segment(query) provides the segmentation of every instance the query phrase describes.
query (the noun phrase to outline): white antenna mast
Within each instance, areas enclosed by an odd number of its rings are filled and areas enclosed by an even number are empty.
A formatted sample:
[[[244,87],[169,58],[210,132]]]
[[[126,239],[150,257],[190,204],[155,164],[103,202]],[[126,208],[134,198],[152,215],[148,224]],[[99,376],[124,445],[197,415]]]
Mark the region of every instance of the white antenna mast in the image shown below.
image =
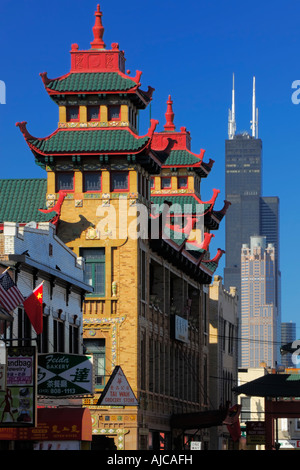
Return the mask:
[[[236,130],[235,111],[235,92],[234,77],[234,73],[233,75],[233,79],[232,98],[232,107],[230,111],[229,109],[228,131],[228,135],[230,140],[234,137]]]
[[[252,106],[252,118],[251,125],[252,133],[252,137],[257,138],[258,138],[258,108],[256,108],[256,98],[255,81],[255,77],[253,77],[253,87]]]

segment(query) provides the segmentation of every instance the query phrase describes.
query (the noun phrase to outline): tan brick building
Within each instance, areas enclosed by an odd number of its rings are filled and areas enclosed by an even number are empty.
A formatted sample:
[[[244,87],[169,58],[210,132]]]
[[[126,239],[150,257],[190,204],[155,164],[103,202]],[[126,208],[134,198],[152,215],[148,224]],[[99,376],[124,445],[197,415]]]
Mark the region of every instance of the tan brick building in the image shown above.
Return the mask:
[[[223,250],[216,250],[216,255],[210,260],[209,247],[212,236],[211,230],[217,230],[228,206],[227,201],[221,210],[215,211],[214,206],[219,191],[214,190],[210,201],[202,202],[200,194],[200,182],[210,174],[213,161],[203,162],[204,150],[198,156],[190,151],[190,135],[186,128],[175,130],[171,98],[167,102],[166,123],[163,132],[155,131],[159,122],[152,120],[147,135],[138,136],[137,115],[149,105],[154,90],[149,86],[146,92],[140,88],[141,71],[132,77],[125,73],[125,56],[116,42],[107,50],[103,41],[102,14],[98,6],[91,50],[81,50],[73,43],[71,51],[71,71],[57,79],[49,79],[46,74],[41,74],[45,88],[59,108],[59,128],[46,138],[36,138],[28,133],[25,122],[18,124],[36,160],[47,172],[47,209],[57,227],[57,234],[77,255],[85,258],[85,280],[94,287],[94,293],[86,296],[84,310],[84,343],[86,350],[94,355],[95,375],[95,397],[83,403],[90,408],[93,418],[94,448],[143,449],[167,449],[188,447],[189,434],[195,434],[194,425],[182,424],[187,413],[200,413],[209,409],[208,390],[208,287]],[[120,365],[138,402],[139,406],[98,406],[98,400],[116,366]],[[206,441],[200,418],[196,440]]]

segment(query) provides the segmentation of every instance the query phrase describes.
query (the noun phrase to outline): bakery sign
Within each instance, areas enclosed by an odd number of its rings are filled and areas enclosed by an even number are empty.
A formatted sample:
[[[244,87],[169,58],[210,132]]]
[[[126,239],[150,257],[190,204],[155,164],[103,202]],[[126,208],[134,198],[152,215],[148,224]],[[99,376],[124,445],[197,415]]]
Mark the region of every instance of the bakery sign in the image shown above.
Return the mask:
[[[58,353],[50,354],[38,354],[38,377],[37,381],[38,395],[56,397],[81,396],[89,396],[93,394],[93,369],[92,356]]]

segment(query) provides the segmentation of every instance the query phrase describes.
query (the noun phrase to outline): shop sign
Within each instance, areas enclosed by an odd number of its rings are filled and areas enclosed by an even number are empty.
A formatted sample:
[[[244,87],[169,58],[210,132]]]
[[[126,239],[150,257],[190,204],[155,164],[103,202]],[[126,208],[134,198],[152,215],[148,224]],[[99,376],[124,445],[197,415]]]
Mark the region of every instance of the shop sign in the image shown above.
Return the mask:
[[[175,332],[174,330],[175,335],[175,339],[182,342],[187,343],[189,342],[188,337],[188,321],[185,319],[179,316],[175,315]]]
[[[129,383],[120,366],[116,366],[108,382],[101,395],[97,404],[103,406],[137,406],[138,402],[129,384]]]
[[[7,347],[7,354],[6,387],[0,390],[0,427],[28,427],[36,425],[36,346],[28,347]]]
[[[288,439],[290,440],[280,440],[279,439],[280,449],[300,449],[300,441],[298,440],[292,439]]]
[[[190,450],[201,450],[201,442],[199,441],[191,441],[190,444]]]
[[[93,394],[93,371],[92,356],[70,354],[56,353],[50,354],[38,354],[38,395],[56,397],[81,396],[89,396]]]
[[[247,445],[264,445],[265,443],[265,422],[263,421],[248,421],[246,424],[246,441]]]

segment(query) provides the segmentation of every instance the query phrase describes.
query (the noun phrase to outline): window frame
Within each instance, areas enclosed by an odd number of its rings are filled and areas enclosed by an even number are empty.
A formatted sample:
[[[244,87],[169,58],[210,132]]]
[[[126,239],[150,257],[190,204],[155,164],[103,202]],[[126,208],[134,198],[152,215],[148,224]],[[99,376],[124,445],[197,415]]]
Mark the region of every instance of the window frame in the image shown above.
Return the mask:
[[[245,422],[251,420],[251,397],[245,396],[246,397],[241,397],[241,422]]]
[[[79,354],[80,339],[80,335],[79,326],[74,323],[73,324],[69,324],[69,353],[78,354]]]
[[[100,121],[100,105],[94,105],[96,106],[90,105],[92,106],[87,106],[87,121],[90,122],[96,122]],[[96,118],[92,118],[90,117],[90,113],[92,108],[94,109],[98,109],[98,117]]]
[[[171,177],[161,177],[161,189],[171,189],[172,185],[172,181]],[[169,186],[164,186],[163,183],[164,182],[167,180],[170,180],[170,182]]]
[[[58,317],[59,318],[53,318],[53,351],[61,353],[65,352],[65,336],[66,338],[65,331],[65,321]]]
[[[83,192],[94,193],[98,193],[102,192],[102,172],[96,171],[85,171],[83,174]],[[96,189],[92,190],[91,189],[87,189],[86,180],[86,176],[91,174],[98,175],[99,175],[100,185],[100,189]]]
[[[48,353],[49,351],[49,315],[47,315],[43,314],[43,329],[42,334],[38,335],[37,339],[38,353]],[[43,311],[45,306],[43,304]]]
[[[80,110],[79,105],[75,105],[73,106],[68,106],[66,112],[66,118],[67,122],[79,122],[80,118]],[[76,109],[78,111],[77,118],[70,118],[70,116],[71,110],[75,110]]]
[[[106,353],[107,347],[105,338],[94,338],[96,339],[85,340],[84,338],[83,342],[85,351],[85,354],[89,355],[89,354],[93,355],[94,373],[94,386],[95,390],[103,390],[106,384]],[[97,375],[96,372],[98,369],[98,361],[99,359],[103,361],[100,367],[104,370],[102,375]],[[102,384],[97,384],[97,378],[102,376],[103,380]],[[91,346],[93,341],[96,345]]]
[[[188,187],[188,177],[186,176],[179,176],[178,179],[178,189],[187,189]],[[186,180],[186,184],[184,186],[180,186],[180,184],[179,184],[181,180],[182,180],[184,179]]]
[[[63,171],[61,172],[57,172],[55,178],[56,191],[57,193],[60,191],[70,192],[74,192],[75,180],[75,175],[73,171]],[[60,175],[67,175],[65,174],[72,175],[72,189],[69,189],[59,188],[58,180]]]
[[[108,105],[107,110],[107,118],[108,122],[119,121],[121,121],[121,106],[119,105]],[[119,112],[118,118],[112,118],[110,115],[111,112],[113,108],[118,108]]]
[[[93,293],[87,293],[85,297],[98,297],[102,298],[106,296],[106,263],[105,261],[106,257],[105,248],[100,247],[94,248],[85,247],[80,249],[80,254],[85,260],[85,265],[92,265],[91,274],[91,284],[89,284],[89,280],[85,278],[85,282],[92,286],[94,289]],[[103,289],[100,293],[95,291],[95,282],[96,277],[95,266],[97,265],[103,267]],[[96,259],[89,260],[85,255],[89,250],[91,254],[93,250],[99,250],[103,251],[104,257],[98,260]],[[86,274],[86,268],[85,271]]]
[[[130,186],[129,179],[129,171],[112,171],[110,175],[110,188],[111,192],[117,192],[115,193],[122,192],[129,192],[130,188],[128,187]],[[117,175],[118,174],[126,174],[127,178],[127,188],[125,189],[117,189],[119,188],[114,189],[113,186],[113,176]]]

